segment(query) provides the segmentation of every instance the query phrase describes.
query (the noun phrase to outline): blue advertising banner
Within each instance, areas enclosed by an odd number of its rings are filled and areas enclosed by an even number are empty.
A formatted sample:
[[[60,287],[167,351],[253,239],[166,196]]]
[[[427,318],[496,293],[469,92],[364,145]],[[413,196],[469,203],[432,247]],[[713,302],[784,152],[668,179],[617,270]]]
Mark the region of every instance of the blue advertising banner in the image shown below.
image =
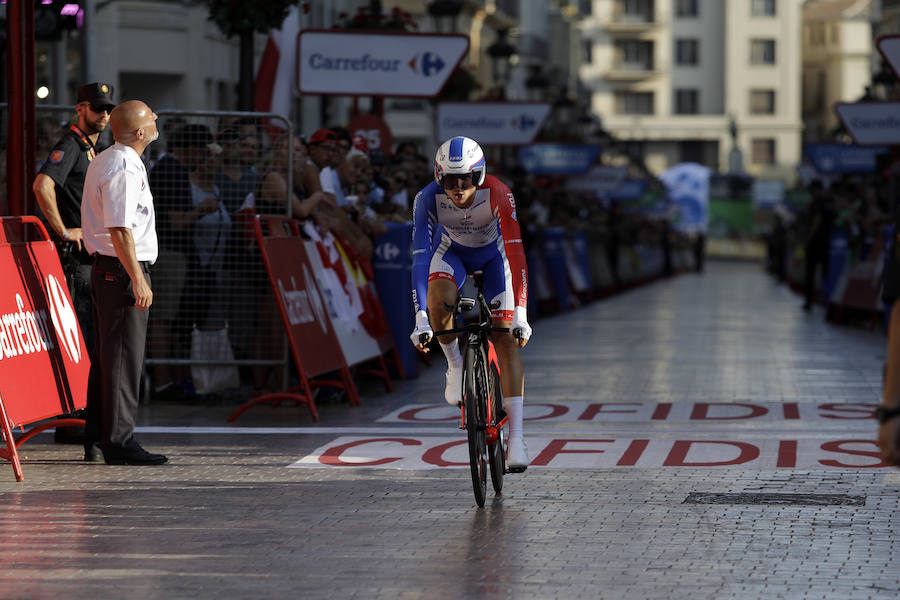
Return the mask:
[[[808,144],[803,147],[805,153],[819,174],[871,173],[875,171],[877,155],[890,151],[886,146],[860,146],[848,144]]]
[[[570,309],[568,274],[566,258],[565,240],[566,230],[560,227],[545,229],[541,235],[541,247],[549,281],[558,301],[560,310],[565,311]]]
[[[527,172],[535,174],[581,174],[587,172],[594,162],[600,151],[600,147],[596,145],[545,144],[535,144],[520,147],[518,153],[518,161]]]
[[[629,201],[638,200],[642,198],[648,187],[648,181],[641,179],[625,179],[618,189],[603,194],[604,197],[611,201]]]
[[[588,248],[588,241],[585,233],[579,231],[573,233],[571,237],[572,248],[577,266],[583,274],[584,279],[589,290],[593,290],[594,286],[592,281],[591,272],[591,266]]]
[[[709,181],[710,169],[695,163],[681,163],[668,169],[661,174],[660,178],[666,187],[670,201],[677,207],[678,219],[672,226],[677,230],[690,233],[707,230],[709,219]]]
[[[832,231],[830,239],[826,278],[823,279],[822,285],[821,294],[829,304],[832,300],[832,295],[845,270],[848,266],[849,252],[849,241],[847,232],[839,229]]]
[[[415,327],[411,290],[411,278],[412,256],[411,250],[412,236],[412,223],[386,223],[389,231],[375,239],[375,248],[372,262],[375,273],[375,284],[405,372],[408,378],[418,376],[416,357],[418,352],[409,341],[409,335]]]

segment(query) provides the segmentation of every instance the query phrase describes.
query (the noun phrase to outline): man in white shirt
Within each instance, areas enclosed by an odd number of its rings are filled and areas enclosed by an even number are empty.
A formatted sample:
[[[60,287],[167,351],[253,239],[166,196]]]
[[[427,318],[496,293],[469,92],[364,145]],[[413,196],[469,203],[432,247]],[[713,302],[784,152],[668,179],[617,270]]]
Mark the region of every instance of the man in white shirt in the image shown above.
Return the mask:
[[[138,444],[133,435],[139,398],[140,382],[149,310],[154,299],[148,266],[157,260],[158,248],[153,200],[145,167],[140,157],[148,145],[158,138],[157,115],[142,101],[128,101],[117,106],[110,115],[110,124],[116,143],[95,157],[88,169],[85,180],[82,207],[83,243],[93,258],[91,278],[101,393],[101,415],[88,415],[87,433],[96,440],[107,464],[130,465],[153,465],[167,462],[165,455],[149,453]]]

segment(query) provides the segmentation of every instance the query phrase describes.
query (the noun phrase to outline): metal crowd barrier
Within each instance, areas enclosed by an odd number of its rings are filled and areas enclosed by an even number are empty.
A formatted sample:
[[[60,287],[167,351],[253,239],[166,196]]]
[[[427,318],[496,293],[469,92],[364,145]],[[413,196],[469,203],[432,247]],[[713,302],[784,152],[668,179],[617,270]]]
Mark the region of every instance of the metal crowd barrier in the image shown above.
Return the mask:
[[[253,237],[252,218],[255,213],[289,215],[293,182],[293,161],[292,124],[282,116],[267,113],[167,110],[157,110],[160,139],[150,147],[149,170],[160,241],[160,256],[151,273],[155,295],[148,328],[146,388],[165,382],[190,380],[188,368],[223,366],[251,368],[242,374],[244,383],[255,368],[257,384],[269,382],[268,368],[281,367],[278,385],[284,388],[287,380],[288,348],[262,260]],[[198,351],[197,340],[205,335],[217,347],[227,342],[231,352]],[[265,182],[268,173],[279,174],[286,184],[287,193],[270,189]],[[189,185],[173,172],[172,158],[171,153],[189,173]],[[272,132],[285,132],[273,137]]]

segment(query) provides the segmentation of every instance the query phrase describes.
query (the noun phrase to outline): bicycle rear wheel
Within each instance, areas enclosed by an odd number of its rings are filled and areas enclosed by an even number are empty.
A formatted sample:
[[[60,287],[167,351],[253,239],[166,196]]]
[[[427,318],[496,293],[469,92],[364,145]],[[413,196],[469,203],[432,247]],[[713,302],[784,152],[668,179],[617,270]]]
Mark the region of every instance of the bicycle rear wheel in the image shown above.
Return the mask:
[[[464,363],[464,397],[470,466],[473,489],[477,505],[483,508],[486,497],[487,459],[487,451],[484,427],[485,423],[487,388],[485,379],[484,356],[479,343],[468,343]]]
[[[488,447],[488,452],[492,484],[496,493],[501,493],[503,484],[503,477],[506,469],[504,448],[503,429],[498,427],[496,441]],[[491,365],[488,371],[488,387],[491,391],[490,399],[492,407],[491,413],[494,424],[498,423],[502,418],[502,393],[499,376],[495,366]]]

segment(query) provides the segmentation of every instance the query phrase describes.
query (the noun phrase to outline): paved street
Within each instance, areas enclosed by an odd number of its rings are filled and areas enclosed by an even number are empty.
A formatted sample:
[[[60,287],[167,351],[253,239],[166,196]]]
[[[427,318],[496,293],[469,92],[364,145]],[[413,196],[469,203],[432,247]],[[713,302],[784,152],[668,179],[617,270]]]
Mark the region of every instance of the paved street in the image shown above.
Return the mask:
[[[374,382],[363,382],[362,407],[320,403],[321,421],[313,424],[304,408],[253,408],[232,425],[225,422],[238,400],[211,405],[144,405],[137,438],[149,449],[169,454],[170,463],[160,467],[114,467],[80,462],[79,447],[55,445],[46,433],[22,446],[24,482],[16,483],[9,463],[0,462],[0,597],[21,599],[502,598],[680,599],[771,598],[896,599],[900,594],[898,531],[900,471],[881,465],[874,442],[876,425],[871,412],[879,401],[884,339],[878,331],[825,324],[821,310],[804,314],[799,298],[749,263],[710,263],[704,275],[684,274],[534,324],[534,338],[522,354],[526,369],[526,436],[533,465],[523,474],[507,476],[502,497],[491,494],[484,509],[475,507],[463,442],[452,408],[442,406],[443,360],[385,395]]]

